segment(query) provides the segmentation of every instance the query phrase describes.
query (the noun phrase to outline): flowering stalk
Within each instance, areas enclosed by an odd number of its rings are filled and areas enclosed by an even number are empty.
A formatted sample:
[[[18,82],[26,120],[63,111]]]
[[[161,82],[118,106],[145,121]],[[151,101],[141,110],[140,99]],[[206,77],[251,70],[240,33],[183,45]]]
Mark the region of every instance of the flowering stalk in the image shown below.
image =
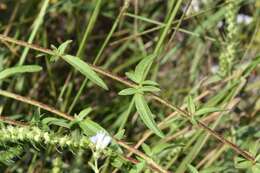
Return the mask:
[[[239,1],[235,0],[227,0],[228,4],[226,10],[227,8],[227,12],[225,18],[226,18],[227,26],[227,30],[226,45],[219,58],[220,68],[220,75],[222,76],[226,76],[231,73],[233,67],[234,61],[234,59],[236,55],[237,40],[236,40],[238,33],[238,27],[236,23],[237,17],[237,13],[239,5],[238,6]]]
[[[104,132],[98,132],[96,135],[91,137],[90,140],[95,146],[92,150],[93,156],[93,161],[91,162],[89,162],[90,167],[92,168],[95,173],[99,173],[98,162],[98,160],[102,151],[109,145],[112,139],[109,135]]]
[[[1,127],[0,130],[0,141],[3,142],[13,142],[15,143],[21,141],[29,141],[37,143],[52,145],[63,147],[67,147],[72,148],[70,147],[79,148],[88,148],[92,147],[92,146],[88,138],[84,136],[77,140],[70,136],[59,136],[52,133],[46,132],[41,130],[37,127],[18,127],[8,126],[6,127]]]

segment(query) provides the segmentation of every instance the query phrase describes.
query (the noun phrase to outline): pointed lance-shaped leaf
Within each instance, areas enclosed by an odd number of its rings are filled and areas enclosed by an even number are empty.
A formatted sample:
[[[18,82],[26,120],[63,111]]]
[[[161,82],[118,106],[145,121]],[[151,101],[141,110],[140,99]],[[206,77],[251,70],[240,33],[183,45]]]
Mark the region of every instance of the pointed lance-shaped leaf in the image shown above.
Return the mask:
[[[71,55],[64,55],[66,56],[62,56],[62,57],[65,61],[71,65],[77,70],[79,71],[84,75],[91,81],[101,87],[107,90],[108,90],[108,88],[106,84],[104,82],[91,68],[88,64],[79,58]]]
[[[159,88],[152,86],[143,86],[140,90],[144,92],[158,92],[161,90]]]
[[[80,122],[79,125],[83,132],[88,136],[92,136],[97,134],[97,133],[102,131],[103,132],[109,133],[104,129],[104,128],[97,123],[88,118],[86,118],[86,119]]]
[[[141,83],[144,85],[151,85],[158,86],[160,85],[156,82],[151,80],[146,80]]]
[[[30,73],[37,72],[42,70],[42,67],[37,65],[22,65],[24,66],[19,66],[8,68],[0,72],[0,80],[1,80],[8,77],[18,74],[23,73]]]
[[[147,70],[150,65],[151,67],[152,62],[153,64],[154,55],[149,55],[151,56],[148,56],[142,59],[137,65],[135,69],[135,77],[138,79],[138,83],[143,82],[141,81],[145,80],[145,78],[147,74]]]
[[[140,117],[146,126],[153,132],[160,137],[164,137],[164,135],[162,131],[158,128],[153,118],[153,117],[152,113],[147,104],[143,95],[139,93],[136,93],[134,96],[134,100],[137,111],[139,113]]]
[[[117,94],[122,95],[132,95],[138,92],[139,91],[135,88],[127,88],[122,90]]]
[[[138,79],[133,72],[126,72],[125,74],[128,78],[136,83],[139,83],[139,80]]]

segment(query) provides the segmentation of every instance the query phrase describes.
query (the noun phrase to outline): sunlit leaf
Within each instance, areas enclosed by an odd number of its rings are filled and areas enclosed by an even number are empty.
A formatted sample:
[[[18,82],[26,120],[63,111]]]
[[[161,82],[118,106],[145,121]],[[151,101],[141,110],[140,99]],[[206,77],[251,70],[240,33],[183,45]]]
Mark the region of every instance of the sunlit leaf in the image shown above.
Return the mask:
[[[139,80],[138,79],[133,72],[126,72],[125,74],[128,78],[136,83],[139,83]]]
[[[252,165],[251,161],[249,161],[245,159],[240,157],[236,157],[235,160],[235,167],[238,169],[245,169],[251,167]]]
[[[87,136],[91,136],[95,135],[99,132],[101,131],[106,132],[106,130],[101,126],[97,123],[88,118],[86,118],[86,119],[80,122],[79,125],[82,130]]]
[[[62,57],[63,59],[77,70],[81,72],[84,75],[90,80],[94,83],[103,88],[107,90],[108,90],[108,88],[107,86],[101,78],[93,71],[89,65],[79,58],[74,56],[68,55],[66,55]]]
[[[151,80],[146,80],[141,83],[144,85],[151,85],[158,86],[160,85],[156,82]]]
[[[117,94],[122,95],[132,95],[138,92],[136,88],[127,88],[122,90]]]
[[[152,149],[149,147],[150,146],[144,143],[141,145],[141,146],[144,151],[148,156],[152,156],[153,152],[152,154]]]
[[[159,88],[152,86],[143,86],[140,90],[144,92],[158,92],[161,90]]]

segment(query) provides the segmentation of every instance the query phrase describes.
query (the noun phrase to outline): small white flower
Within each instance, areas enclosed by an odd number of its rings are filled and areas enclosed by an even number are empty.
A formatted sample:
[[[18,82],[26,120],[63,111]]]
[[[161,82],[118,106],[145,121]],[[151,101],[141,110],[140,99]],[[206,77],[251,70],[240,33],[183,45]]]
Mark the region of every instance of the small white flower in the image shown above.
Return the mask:
[[[242,14],[238,14],[237,17],[237,23],[239,24],[243,24],[247,25],[251,23],[253,20],[254,19],[250,16]]]
[[[90,141],[94,144],[95,144],[95,146],[97,150],[101,150],[107,147],[111,141],[111,137],[104,132],[99,132],[94,136],[90,137]]]
[[[224,22],[222,20],[217,23],[217,27],[220,28],[224,25]]]

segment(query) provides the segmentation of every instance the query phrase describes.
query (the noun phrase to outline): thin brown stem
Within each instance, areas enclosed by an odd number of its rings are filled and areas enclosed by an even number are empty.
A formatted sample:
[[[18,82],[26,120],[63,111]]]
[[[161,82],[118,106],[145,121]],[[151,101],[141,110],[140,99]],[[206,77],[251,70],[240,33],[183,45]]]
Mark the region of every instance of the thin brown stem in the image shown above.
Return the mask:
[[[17,100],[28,104],[33,105],[35,106],[43,109],[53,113],[62,117],[69,120],[73,120],[75,119],[71,116],[56,109],[43,103],[39,102],[35,100],[33,100],[29,98],[24,97],[10,92],[3,90],[0,89],[0,95]]]
[[[13,125],[20,126],[27,126],[28,124],[29,123],[17,121],[11,119],[6,116],[4,116],[0,115],[0,121],[6,123]]]
[[[155,171],[160,171],[160,172],[164,171],[165,173],[169,173],[163,169],[152,160],[144,154],[141,152],[137,150],[133,150],[135,149],[129,146],[123,142],[119,140],[117,140],[115,139],[117,143],[130,151],[134,152],[136,154],[141,157],[145,157],[149,159],[153,164],[150,163],[151,169],[153,169]],[[18,121],[12,120],[4,116],[0,116],[0,121],[1,121],[8,124],[24,127],[28,126],[30,124],[22,122]],[[134,164],[138,164],[139,162],[139,161],[133,158],[125,156],[122,156],[125,160],[130,162]],[[155,164],[157,165],[154,165]]]
[[[10,92],[6,91],[0,89],[0,95],[17,100],[34,106],[39,107],[47,111],[51,112],[64,118],[71,121],[75,119],[75,118],[54,108],[52,107],[35,100],[18,95]],[[116,141],[119,145],[141,157],[145,160],[150,164],[152,168],[150,169],[155,169],[161,171],[159,172],[168,173],[168,171],[163,168],[147,156],[143,153],[138,150],[134,149],[133,147],[129,146],[124,142],[119,140],[116,140]],[[10,124],[17,125],[21,125],[19,122],[19,124],[12,120],[5,119],[0,117],[0,120],[4,120]]]
[[[220,135],[213,130],[208,127],[203,123],[199,121],[198,120],[198,125],[203,129],[209,133],[214,137],[221,141],[221,142],[226,144],[235,151],[247,159],[253,162],[255,162],[255,158],[251,155],[246,152],[230,141],[225,139],[225,138]],[[50,55],[54,55],[54,54],[50,49],[46,49],[26,42],[14,39],[10,37],[5,36],[1,34],[0,35],[0,40],[1,40],[13,43],[33,49]],[[177,111],[180,115],[189,120],[190,120],[190,114],[184,110],[170,103],[169,101],[165,100],[154,94],[151,94],[154,99],[160,103],[175,111]],[[132,87],[136,86],[136,85],[122,78],[112,74],[111,73],[104,70],[95,66],[91,65],[92,69],[98,73],[99,73],[119,82],[126,85],[130,87]]]

